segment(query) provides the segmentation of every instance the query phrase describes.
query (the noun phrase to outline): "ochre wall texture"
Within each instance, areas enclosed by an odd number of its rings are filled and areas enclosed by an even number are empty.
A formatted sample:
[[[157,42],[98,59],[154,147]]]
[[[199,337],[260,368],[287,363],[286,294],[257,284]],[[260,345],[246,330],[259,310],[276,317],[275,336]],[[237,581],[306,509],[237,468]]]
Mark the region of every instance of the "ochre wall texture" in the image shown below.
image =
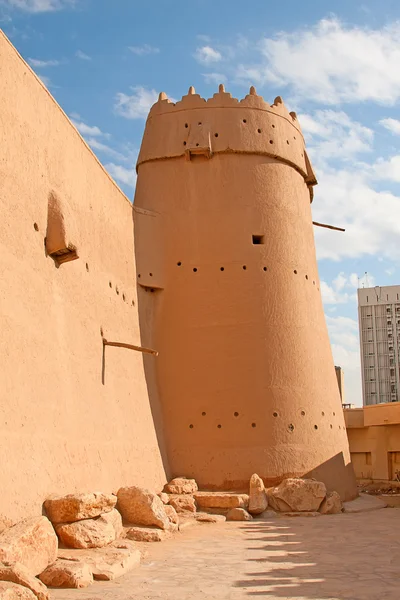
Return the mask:
[[[161,400],[168,453],[172,475],[194,476],[202,487],[214,488],[244,488],[255,471],[271,486],[286,476],[310,475],[325,481],[329,489],[337,489],[345,500],[357,495],[342,409],[321,299],[310,204],[311,186],[316,182],[304,148],[303,138],[295,113],[289,113],[279,97],[271,107],[253,89],[240,103],[220,87],[219,92],[206,102],[193,89],[174,105],[162,94],[150,112],[138,161],[138,178],[134,205],[139,311],[143,342],[159,350],[157,361],[152,364]],[[152,319],[142,319],[142,311]]]
[[[370,479],[378,481],[396,480],[396,471],[400,471],[400,403],[385,403],[357,409],[345,409],[344,413],[346,424],[352,461],[357,479]]]
[[[1,379],[0,392],[0,479],[1,483],[0,512],[15,518],[37,514],[47,494],[91,490],[111,491],[122,485],[144,485],[159,490],[165,481],[165,471],[150,406],[141,353],[107,346],[103,362],[102,326],[105,339],[140,345],[131,204],[109,177],[60,108],[4,36],[0,34],[0,262],[1,284],[0,303],[1,325],[0,348]],[[54,229],[47,232],[49,204],[51,208],[50,220],[57,227],[57,209],[63,219],[67,241],[77,247],[79,259],[64,263],[58,268],[52,258],[46,255],[44,240],[46,234],[56,244]],[[152,405],[159,436],[161,429],[156,407]]]

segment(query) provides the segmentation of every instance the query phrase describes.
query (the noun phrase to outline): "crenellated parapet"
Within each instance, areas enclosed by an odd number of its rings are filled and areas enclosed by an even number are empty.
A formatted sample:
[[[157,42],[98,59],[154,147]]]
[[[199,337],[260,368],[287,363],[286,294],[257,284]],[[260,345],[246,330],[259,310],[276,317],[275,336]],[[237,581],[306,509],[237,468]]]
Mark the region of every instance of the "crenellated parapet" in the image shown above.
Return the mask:
[[[220,84],[218,93],[207,100],[196,94],[194,88],[190,86],[188,94],[175,103],[168,99],[165,93],[160,93],[158,100],[150,110],[137,165],[137,171],[142,164],[150,161],[181,157],[185,157],[189,160],[196,155],[202,155],[209,158],[222,153],[242,153],[264,155],[289,164],[301,173],[310,189],[310,194],[312,199],[312,188],[317,182],[305,149],[304,140],[296,114],[288,111],[279,95],[272,105],[267,103],[252,86],[248,95],[241,100],[234,98]]]

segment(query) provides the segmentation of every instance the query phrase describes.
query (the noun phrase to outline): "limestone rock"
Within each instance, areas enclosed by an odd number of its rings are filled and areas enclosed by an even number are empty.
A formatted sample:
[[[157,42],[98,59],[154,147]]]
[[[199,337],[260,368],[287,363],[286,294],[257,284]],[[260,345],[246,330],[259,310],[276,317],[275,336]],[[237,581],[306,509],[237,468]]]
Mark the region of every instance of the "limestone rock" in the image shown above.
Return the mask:
[[[87,587],[93,583],[93,575],[89,565],[82,562],[58,559],[55,563],[49,566],[39,577],[42,582],[51,587],[58,588],[83,588]]]
[[[158,496],[161,500],[163,503],[163,504],[167,505],[169,501],[169,497],[167,493],[163,492],[162,492],[158,494]]]
[[[174,495],[169,497],[169,505],[175,509],[177,513],[196,513],[196,505],[195,501],[193,497],[189,495]]]
[[[151,527],[132,527],[127,530],[126,534],[127,538],[135,541],[142,542],[160,542],[164,540],[171,535],[169,532],[160,530],[159,528]]]
[[[4,516],[0,514],[0,534],[4,531],[12,526],[13,526],[13,522],[11,520]]]
[[[113,526],[115,533],[115,539],[123,537],[124,533],[123,525],[122,521],[122,517],[117,509],[112,509],[112,510],[102,515],[99,520],[109,523]]]
[[[328,492],[326,497],[323,501],[320,507],[319,512],[322,514],[337,514],[342,512],[342,504],[340,496],[336,491],[331,491],[333,492]]]
[[[200,508],[228,509],[233,508],[248,508],[249,498],[248,494],[238,494],[230,492],[198,492],[194,494],[194,498]]]
[[[140,564],[141,555],[138,549],[128,540],[124,540],[122,545],[119,540],[115,542],[110,546],[97,549],[85,549],[64,550],[60,552],[59,559],[68,561],[84,563],[88,565],[92,572],[94,580],[112,580],[123,575]]]
[[[20,563],[16,562],[14,563],[0,563],[0,581],[5,581],[21,585],[31,590],[38,599],[39,600],[48,600],[49,596],[49,593],[46,586],[28,571],[26,567]]]
[[[4,582],[0,581],[0,600],[36,600],[36,596],[34,595],[32,591],[25,587],[20,585],[8,582]]]
[[[252,520],[252,517],[245,509],[241,508],[233,508],[228,511],[228,512],[226,516],[226,520],[229,521],[245,521]]]
[[[263,481],[257,474],[252,474],[250,481],[249,504],[248,511],[252,514],[259,514],[265,511],[268,506],[268,502]]]
[[[165,504],[164,509],[171,523],[175,524],[179,524],[179,518],[177,513],[175,509],[172,505],[166,505]]]
[[[195,518],[198,522],[203,523],[213,523],[211,524],[221,523],[226,521],[226,517],[223,515],[214,514],[202,513],[198,513]]]
[[[276,510],[283,512],[309,512],[318,511],[322,502],[326,496],[326,488],[324,483],[310,479],[288,478],[283,481],[276,487],[268,490],[268,496],[269,504]]]
[[[74,522],[79,520],[93,518],[112,510],[115,506],[118,498],[112,494],[106,494],[98,492],[91,493],[71,494],[64,496],[50,496],[44,503],[44,507],[47,515],[52,523],[65,523]]]
[[[47,566],[55,561],[57,555],[58,541],[53,527],[49,520],[43,516],[23,520],[10,528],[5,530],[0,536],[0,562],[18,562],[25,566],[31,574],[36,575],[40,574]]]
[[[122,521],[118,512],[114,509],[113,514],[107,513],[97,518],[78,521],[73,523],[61,524],[56,524],[55,527],[57,534],[62,542],[68,547],[73,548],[101,548],[109,544],[115,540],[117,536],[116,527],[118,530],[118,537],[122,529]]]
[[[168,517],[164,509],[164,505],[157,495],[145,489],[134,486],[121,488],[118,492],[118,507],[125,521],[139,525],[150,526],[154,525],[164,529],[168,529],[169,521]]]
[[[164,487],[164,491],[170,494],[180,495],[185,494],[192,494],[198,490],[197,482],[193,479],[188,479],[180,477],[181,478],[176,478],[172,480]]]

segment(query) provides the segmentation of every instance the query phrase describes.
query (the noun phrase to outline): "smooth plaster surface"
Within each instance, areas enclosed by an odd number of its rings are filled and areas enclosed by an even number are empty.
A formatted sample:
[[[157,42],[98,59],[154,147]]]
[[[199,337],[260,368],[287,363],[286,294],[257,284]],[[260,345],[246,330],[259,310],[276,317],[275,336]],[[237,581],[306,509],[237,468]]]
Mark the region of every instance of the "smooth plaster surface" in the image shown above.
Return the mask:
[[[150,112],[138,161],[138,176],[134,208],[139,314],[151,314],[151,319],[141,319],[143,341],[157,348],[160,354],[153,367],[162,406],[168,453],[172,474],[195,477],[200,486],[212,488],[245,488],[252,473],[256,472],[270,485],[287,476],[308,474],[325,481],[329,489],[337,489],[344,499],[354,497],[356,490],[340,398],[320,294],[310,202],[310,188],[315,182],[297,119],[289,114],[279,98],[275,106],[268,105],[253,91],[240,103],[221,90],[212,100],[204,101],[192,91],[174,106],[161,96]],[[253,244],[253,236],[263,236],[261,244]]]
[[[145,378],[142,353],[120,348],[105,348],[104,358],[101,329],[108,340],[140,344],[135,273],[132,205],[108,175],[48,92],[4,36],[0,34],[0,217],[2,225],[0,234],[1,316],[0,357],[2,373],[0,391],[0,478],[2,485],[0,512],[14,519],[40,513],[42,502],[48,494],[100,490],[108,493],[124,485],[143,485],[160,490],[166,479],[159,443],[162,448],[161,424],[157,419],[157,407],[153,405],[159,435],[157,439]],[[44,241],[49,222],[57,225],[57,210],[48,212],[55,194],[63,217],[66,240],[77,247],[79,258],[57,267],[53,259],[47,255]],[[55,235],[50,240],[57,245],[62,237]]]

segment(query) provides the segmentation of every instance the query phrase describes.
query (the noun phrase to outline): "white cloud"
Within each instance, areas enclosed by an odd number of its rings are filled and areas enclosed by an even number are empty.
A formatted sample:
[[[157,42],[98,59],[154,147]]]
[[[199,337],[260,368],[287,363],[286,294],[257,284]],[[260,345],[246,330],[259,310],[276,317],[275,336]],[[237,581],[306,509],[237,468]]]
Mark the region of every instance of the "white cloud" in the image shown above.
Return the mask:
[[[227,81],[227,77],[221,73],[217,73],[213,72],[215,73],[204,73],[203,75],[204,79],[207,84],[215,84],[217,85],[223,83],[224,85]]]
[[[71,121],[73,124],[83,136],[89,136],[98,137],[102,136],[107,138],[111,136],[110,135],[101,131],[99,127],[95,126],[90,126],[81,121],[76,119],[80,119],[79,114],[74,117],[71,113]]]
[[[320,287],[322,298],[324,305],[328,305],[345,304],[351,302],[353,303],[357,301],[357,296],[356,289],[365,285],[372,287],[375,281],[373,276],[371,275],[359,277],[355,272],[347,276],[342,270],[332,281],[330,286],[326,281],[321,281]]]
[[[33,13],[37,13],[50,12],[63,9],[74,5],[77,0],[1,0],[1,4],[5,6],[10,8],[17,9],[27,12]]]
[[[345,396],[344,401],[348,403],[352,403],[358,406],[362,406],[362,395],[361,372],[358,327],[357,321],[347,317],[326,315],[326,320],[328,328],[335,365],[342,367],[344,374]]]
[[[76,57],[82,60],[87,61],[91,61],[92,59],[91,57],[82,51],[81,50],[77,50],[75,54]]]
[[[358,154],[371,151],[374,134],[372,130],[353,120],[344,111],[322,110],[316,110],[312,115],[308,114],[299,114],[299,121],[310,148],[310,156],[316,159],[317,163],[334,158],[345,160]]]
[[[400,155],[395,155],[386,160],[381,158],[380,158],[370,167],[369,172],[372,178],[376,179],[389,181],[396,182],[400,182]]]
[[[387,129],[393,133],[393,134],[400,135],[400,121],[396,119],[390,118],[386,118],[381,120],[380,119],[379,124],[380,124]]]
[[[272,38],[264,38],[259,44],[260,60],[255,64],[237,66],[237,79],[274,84],[280,87],[289,86],[297,97],[312,102],[321,102],[327,104],[336,104],[340,102],[354,102],[371,101],[381,104],[393,105],[400,97],[400,22],[395,22],[388,26],[377,29],[348,25],[333,17],[319,21],[314,27],[300,29],[289,32],[282,31]]]
[[[142,86],[135,86],[131,88],[134,94],[130,95],[122,93],[117,93],[114,107],[117,114],[129,119],[144,119],[146,118],[151,107],[158,99],[158,93],[153,89],[147,89]]]
[[[342,169],[320,168],[317,173],[319,184],[315,189],[315,194],[312,206],[314,220],[340,226],[346,229],[345,233],[337,232],[319,228],[314,229],[318,259],[326,258],[338,260],[348,257],[358,257],[364,255],[378,255],[385,256],[393,260],[400,260],[400,246],[398,242],[400,235],[400,220],[393,217],[400,212],[400,197],[389,191],[377,191],[371,184],[371,174],[351,164]]]
[[[140,46],[129,46],[129,50],[138,56],[142,56],[152,54],[156,54],[160,52],[159,48],[152,46],[148,44],[144,44]]]
[[[95,138],[88,137],[86,140],[93,150],[96,150],[117,160],[123,162],[127,160],[126,156],[120,152],[101,142]]]
[[[134,168],[127,168],[123,166],[112,163],[107,163],[105,167],[112,177],[118,182],[126,185],[134,189],[136,182],[136,172]]]
[[[210,46],[204,46],[197,48],[194,57],[199,63],[205,65],[209,65],[218,62],[222,60],[222,56],[220,52],[214,49]]]
[[[56,60],[46,60],[48,61],[43,60],[28,58],[28,61],[31,66],[35,68],[43,68],[55,66],[59,66],[61,64],[60,61]]]

